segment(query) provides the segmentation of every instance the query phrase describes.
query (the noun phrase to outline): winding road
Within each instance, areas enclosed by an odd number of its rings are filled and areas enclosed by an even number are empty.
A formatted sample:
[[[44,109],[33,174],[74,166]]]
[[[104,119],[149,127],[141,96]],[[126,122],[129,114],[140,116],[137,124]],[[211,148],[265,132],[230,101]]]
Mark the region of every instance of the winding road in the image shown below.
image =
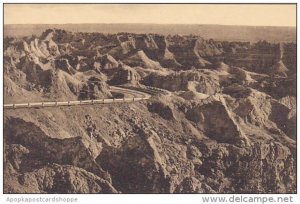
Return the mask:
[[[119,93],[132,96],[133,97],[115,98],[108,98],[102,99],[88,100],[66,101],[41,102],[18,103],[3,104],[5,109],[28,108],[47,107],[68,106],[80,105],[101,104],[117,103],[122,102],[132,102],[144,100],[148,100],[151,96],[151,91],[148,90],[144,92],[140,90],[136,90],[127,88],[112,86],[110,86],[110,91],[112,92]]]

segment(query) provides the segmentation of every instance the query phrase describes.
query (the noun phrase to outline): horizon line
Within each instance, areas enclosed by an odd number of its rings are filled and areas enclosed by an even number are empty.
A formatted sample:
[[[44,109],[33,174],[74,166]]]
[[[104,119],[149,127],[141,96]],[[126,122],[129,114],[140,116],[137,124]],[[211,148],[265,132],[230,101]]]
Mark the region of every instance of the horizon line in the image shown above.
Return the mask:
[[[277,25],[247,25],[235,24],[237,25],[231,24],[193,24],[195,23],[191,24],[187,23],[188,24],[180,23],[123,23],[119,22],[121,23],[15,23],[3,24],[4,26],[7,25],[66,25],[85,24],[123,24],[130,24],[149,25],[205,25],[210,26],[208,25],[215,26],[236,26],[255,27],[282,27],[293,28],[297,28],[297,25],[293,26],[281,25],[283,26]]]

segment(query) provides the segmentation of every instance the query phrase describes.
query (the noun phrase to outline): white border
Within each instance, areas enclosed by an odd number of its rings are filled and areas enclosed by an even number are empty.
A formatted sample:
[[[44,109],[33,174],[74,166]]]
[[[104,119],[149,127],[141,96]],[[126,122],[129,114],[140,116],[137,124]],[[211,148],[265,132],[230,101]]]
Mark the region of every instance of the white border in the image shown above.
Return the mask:
[[[202,198],[204,196],[209,196],[209,194],[185,194],[181,195],[175,194],[176,195],[160,194],[147,194],[149,195],[139,194],[114,195],[104,194],[95,195],[89,194],[70,195],[62,194],[57,195],[25,194],[18,195],[12,194],[3,194],[3,160],[3,132],[1,130],[0,145],[0,159],[1,157],[0,166],[1,171],[0,184],[0,195],[1,193],[0,203],[10,203],[6,201],[7,197],[18,197],[29,198],[48,197],[50,198],[54,196],[78,198],[80,203],[88,204],[91,203],[122,203],[139,204],[170,203],[175,204],[180,203],[199,204],[203,203]],[[116,1],[117,0],[105,1],[93,1],[89,0],[87,1],[65,0],[64,2],[56,0],[41,1],[33,0],[5,0],[0,3],[296,3],[300,2],[299,0],[295,1],[273,1],[268,0],[262,1],[258,0],[246,1],[239,1],[235,0],[229,1],[216,0],[206,1],[199,1],[195,0],[185,1],[172,1],[168,0],[162,1],[158,0],[146,1],[148,0],[140,1],[136,1],[130,0],[126,1],[122,0]],[[297,171],[298,178],[297,183],[298,194],[252,194],[254,196],[279,197],[277,196],[293,196],[294,200],[294,203],[300,203],[300,198],[299,193],[300,189],[299,182],[299,171]],[[1,105],[3,108],[3,81],[0,79],[0,96]],[[3,131],[3,109],[1,107],[0,114],[0,125]],[[3,79],[3,57],[1,57],[0,64],[2,68],[0,72],[0,78]],[[225,197],[229,198],[232,194],[214,194],[215,197]],[[1,56],[3,56],[3,41],[1,39],[0,48]],[[299,147],[297,151],[298,158],[297,163],[297,170],[300,170],[299,154],[298,156]],[[3,4],[1,4],[1,12],[0,19],[3,23]],[[297,80],[297,96],[299,96],[299,85]],[[3,25],[1,27],[1,35],[3,40]],[[297,67],[299,67],[299,59],[297,54]],[[297,28],[297,40],[299,36],[298,27]],[[299,22],[299,15],[297,15],[297,22]],[[297,127],[299,127],[299,119],[297,122]],[[299,44],[297,44],[297,50],[299,50]],[[299,145],[299,136],[297,142]],[[243,194],[246,196],[251,194]],[[297,130],[297,137],[299,135]],[[237,193],[235,196],[239,196]]]

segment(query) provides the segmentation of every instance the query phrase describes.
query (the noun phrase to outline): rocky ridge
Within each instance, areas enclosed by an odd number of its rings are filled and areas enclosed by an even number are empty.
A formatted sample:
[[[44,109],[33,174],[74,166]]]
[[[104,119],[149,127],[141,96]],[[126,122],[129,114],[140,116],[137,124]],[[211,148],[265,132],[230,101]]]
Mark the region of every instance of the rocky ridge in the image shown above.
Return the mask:
[[[20,39],[6,37],[4,41],[4,103],[34,101],[91,99],[112,97],[114,93],[109,92],[109,85],[120,85],[137,88],[145,85],[169,90],[169,95],[160,94],[142,102],[109,105],[32,109],[4,110],[4,135],[5,149],[4,156],[5,192],[10,193],[294,193],[296,189],[296,73],[295,43],[269,43],[263,40],[255,43],[207,40],[197,36],[120,33],[116,34],[86,33],[74,33],[57,29],[48,29],[40,36],[25,37]]]

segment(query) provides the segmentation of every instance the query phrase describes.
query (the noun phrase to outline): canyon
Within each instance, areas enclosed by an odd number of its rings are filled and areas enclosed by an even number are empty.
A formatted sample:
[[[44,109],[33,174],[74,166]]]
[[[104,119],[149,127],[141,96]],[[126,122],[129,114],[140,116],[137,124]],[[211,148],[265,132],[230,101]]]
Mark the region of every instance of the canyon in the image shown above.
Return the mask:
[[[131,97],[125,93],[113,91],[110,87],[116,86],[131,90],[145,91],[151,87],[156,90],[147,100],[106,104],[93,104],[72,106],[4,109],[4,193],[296,193],[296,118],[296,92],[297,76],[296,41],[271,42],[266,40],[246,41],[208,38],[193,34],[164,34],[119,32],[110,34],[98,32],[78,32],[54,28],[48,28],[38,35],[18,36],[5,36],[4,41],[4,104],[21,103],[122,98]]]

